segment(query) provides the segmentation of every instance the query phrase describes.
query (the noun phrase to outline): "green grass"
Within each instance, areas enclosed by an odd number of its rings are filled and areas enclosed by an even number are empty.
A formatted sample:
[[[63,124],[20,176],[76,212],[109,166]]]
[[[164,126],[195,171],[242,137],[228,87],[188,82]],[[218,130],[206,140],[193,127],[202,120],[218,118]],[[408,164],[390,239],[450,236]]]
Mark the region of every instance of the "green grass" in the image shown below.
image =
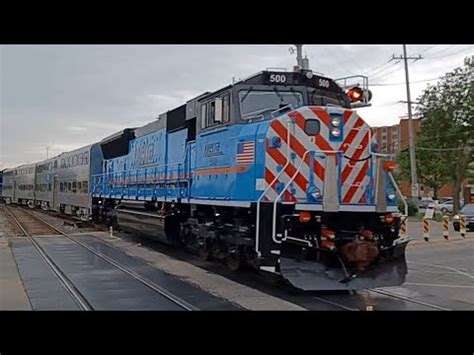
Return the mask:
[[[409,218],[407,219],[410,220],[415,220],[420,221],[424,218],[425,214],[426,213],[421,213],[419,212],[415,214],[417,215],[407,217]],[[439,212],[435,212],[432,220],[438,222],[442,222],[443,220],[443,215],[440,213]],[[452,219],[452,215],[449,215],[450,222]]]

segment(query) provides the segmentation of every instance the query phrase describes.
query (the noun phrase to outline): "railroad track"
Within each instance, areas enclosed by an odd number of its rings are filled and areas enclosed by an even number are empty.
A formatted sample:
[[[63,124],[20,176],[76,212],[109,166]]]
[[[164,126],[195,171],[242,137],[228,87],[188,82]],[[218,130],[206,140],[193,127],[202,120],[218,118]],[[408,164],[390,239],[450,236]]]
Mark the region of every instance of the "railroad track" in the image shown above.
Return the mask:
[[[312,296],[313,299],[333,306],[346,311],[362,311],[377,310],[379,304],[371,302],[361,305],[353,305],[352,298],[356,295],[358,291],[354,291],[346,296],[337,295],[338,300],[331,300],[335,297],[327,296]],[[451,309],[438,305],[418,300],[385,290],[377,289],[368,289],[361,292],[367,292],[370,297],[375,293],[378,297],[378,302],[391,299],[421,306],[427,310],[450,311]],[[344,298],[344,302],[340,301],[341,297]],[[379,299],[381,295],[383,298]]]
[[[449,311],[453,310],[451,309],[430,303],[418,300],[401,295],[398,294],[390,291],[377,289],[371,289],[368,291],[372,292],[389,297],[420,305],[436,310]]]
[[[380,302],[385,302],[390,299],[398,301],[402,301],[414,305],[421,306],[426,310],[451,311],[452,309],[435,304],[407,297],[391,291],[383,289],[366,289],[368,290],[352,291],[347,296],[343,296],[344,300],[343,302],[340,301],[341,296],[337,296],[338,300],[332,300],[330,296],[313,296],[314,299],[331,305],[343,310],[350,311],[365,311],[374,310],[378,308]],[[360,292],[366,292],[367,296],[376,298],[377,302],[366,302],[365,304],[353,305],[352,298]]]
[[[68,277],[58,266],[52,259],[45,250],[35,239],[32,232],[41,229],[43,235],[58,235],[68,239],[104,261],[155,292],[180,308],[187,311],[199,309],[185,301],[153,282],[143,277],[131,269],[108,256],[82,242],[71,237],[59,229],[23,208],[15,208],[4,206],[7,213],[17,225],[24,235],[34,247],[59,280],[64,287],[81,310],[94,310],[93,306],[89,302]]]
[[[60,235],[72,241],[80,246],[128,275],[186,310],[195,310],[196,308],[188,304],[158,285],[144,278],[132,270],[106,255],[78,240],[72,238],[59,229],[23,208],[6,208],[11,216],[12,212],[19,214],[23,222],[20,222],[14,217],[22,232],[28,237],[37,250],[40,247],[42,258],[48,258],[47,264],[55,266],[53,261],[49,258],[45,252],[33,238],[28,230],[33,230],[37,234]],[[309,296],[318,301],[346,311],[367,311],[370,306],[378,309],[378,304],[358,304],[352,300],[358,294],[353,292],[345,296],[335,296],[328,295]],[[383,289],[370,289],[362,291],[368,293],[369,297],[375,294],[377,299],[385,301],[389,299],[398,301],[402,301],[420,306],[426,309],[439,310],[451,310],[451,309],[438,305],[414,299]],[[85,299],[69,280],[66,275],[60,271],[57,267],[53,270],[63,282],[64,286],[81,307],[81,309],[92,309]]]

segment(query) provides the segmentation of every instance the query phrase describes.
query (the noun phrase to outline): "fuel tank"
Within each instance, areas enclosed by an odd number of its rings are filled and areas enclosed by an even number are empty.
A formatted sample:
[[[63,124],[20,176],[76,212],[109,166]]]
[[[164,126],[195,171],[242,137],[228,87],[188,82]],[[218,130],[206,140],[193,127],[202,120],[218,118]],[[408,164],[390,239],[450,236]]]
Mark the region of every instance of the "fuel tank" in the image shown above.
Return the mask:
[[[120,228],[125,231],[169,244],[174,245],[178,244],[179,230],[179,217],[174,211],[157,211],[151,210],[145,206],[143,202],[133,201],[128,201],[120,204],[115,210],[115,214],[116,220]]]

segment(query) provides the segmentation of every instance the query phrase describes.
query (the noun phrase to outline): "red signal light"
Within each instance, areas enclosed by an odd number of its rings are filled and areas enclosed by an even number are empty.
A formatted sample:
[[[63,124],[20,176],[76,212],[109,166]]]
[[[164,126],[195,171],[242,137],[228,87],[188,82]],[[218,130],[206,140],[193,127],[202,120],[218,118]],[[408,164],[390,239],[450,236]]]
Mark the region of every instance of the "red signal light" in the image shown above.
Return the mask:
[[[347,94],[352,102],[354,102],[363,101],[364,93],[362,89],[358,87],[354,87],[350,89],[349,89],[347,93]]]

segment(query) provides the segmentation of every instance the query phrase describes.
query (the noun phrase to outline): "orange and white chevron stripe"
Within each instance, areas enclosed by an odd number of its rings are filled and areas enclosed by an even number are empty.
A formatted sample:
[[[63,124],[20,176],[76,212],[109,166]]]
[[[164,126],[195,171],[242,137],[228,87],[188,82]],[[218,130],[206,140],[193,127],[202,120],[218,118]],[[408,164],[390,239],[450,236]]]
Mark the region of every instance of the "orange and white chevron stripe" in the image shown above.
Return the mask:
[[[339,151],[337,162],[338,161],[340,193],[339,199],[341,204],[363,204],[367,203],[365,191],[371,182],[369,171],[372,163],[371,159],[356,161],[369,155],[371,141],[375,143],[375,136],[372,130],[358,115],[355,111],[333,107],[306,106],[296,109],[272,121],[267,133],[265,172],[265,178],[266,186],[273,184],[264,197],[266,201],[274,201],[282,189],[290,180],[296,171],[304,157],[301,169],[287,191],[282,195],[283,201],[292,202],[307,202],[307,193],[309,181],[313,178],[313,184],[322,191],[324,187],[326,155],[318,152],[325,151]],[[330,113],[337,113],[342,115],[342,128],[343,134],[342,141],[330,142]],[[320,133],[315,136],[310,136],[304,132],[305,124],[307,119],[318,119],[321,123]],[[271,143],[274,137],[280,137],[281,144],[277,147],[273,147]],[[310,154],[304,154],[308,151],[316,151],[314,160],[311,159]],[[284,172],[280,174],[278,179],[274,179],[286,165]]]

